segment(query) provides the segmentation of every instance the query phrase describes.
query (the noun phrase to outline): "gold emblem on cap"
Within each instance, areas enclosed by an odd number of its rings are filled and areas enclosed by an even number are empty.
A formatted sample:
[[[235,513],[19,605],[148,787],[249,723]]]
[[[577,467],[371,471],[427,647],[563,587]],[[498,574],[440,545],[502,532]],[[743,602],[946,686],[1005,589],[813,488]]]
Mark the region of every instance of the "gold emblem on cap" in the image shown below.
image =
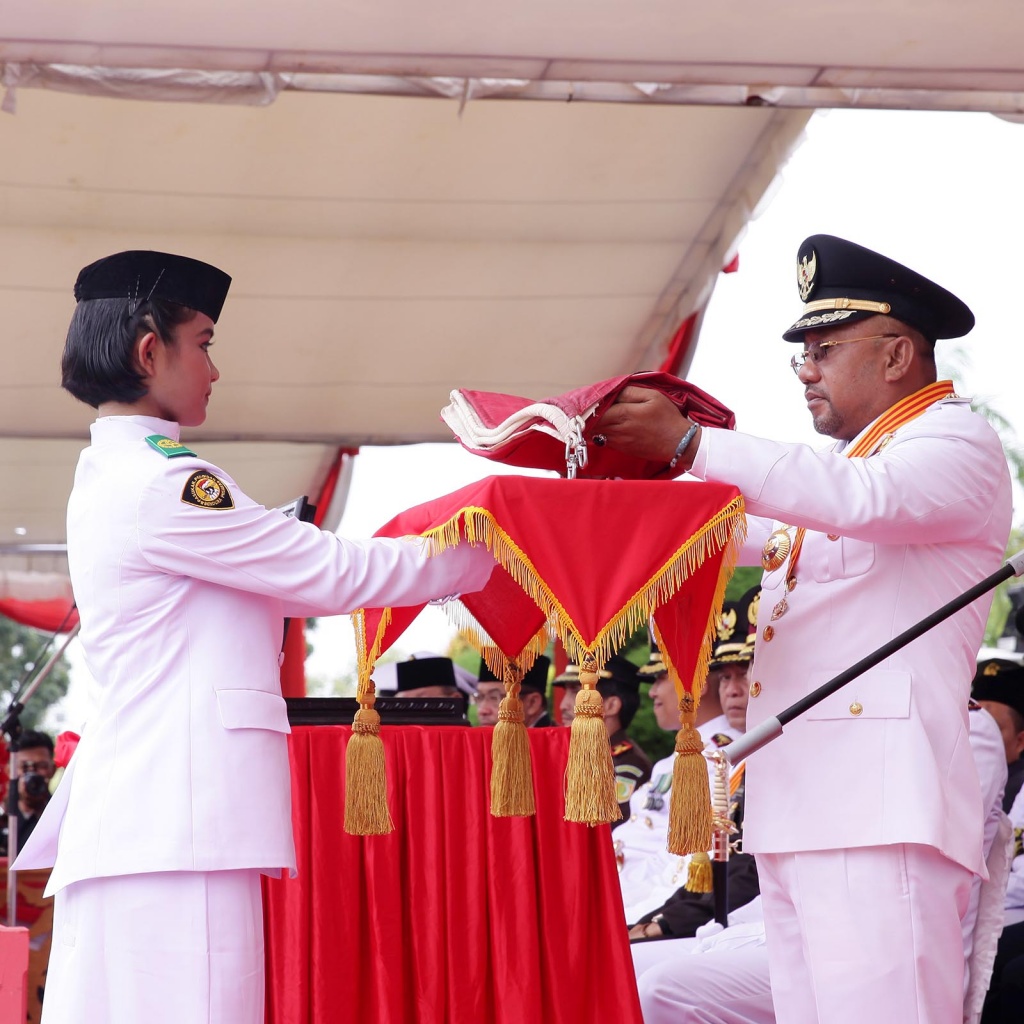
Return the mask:
[[[985,666],[983,673],[984,676],[995,676],[999,674],[1000,668],[997,664],[993,662]]]
[[[816,271],[816,251],[812,249],[809,257],[805,256],[797,263],[797,275],[798,289],[801,300],[806,302],[814,286],[814,279]]]
[[[735,632],[737,620],[737,612],[733,609],[729,609],[721,614],[718,621],[717,630],[717,634],[720,641],[728,640]]]
[[[778,529],[771,534],[765,543],[762,553],[762,565],[765,571],[771,572],[783,565],[790,552],[792,541],[786,529]]]

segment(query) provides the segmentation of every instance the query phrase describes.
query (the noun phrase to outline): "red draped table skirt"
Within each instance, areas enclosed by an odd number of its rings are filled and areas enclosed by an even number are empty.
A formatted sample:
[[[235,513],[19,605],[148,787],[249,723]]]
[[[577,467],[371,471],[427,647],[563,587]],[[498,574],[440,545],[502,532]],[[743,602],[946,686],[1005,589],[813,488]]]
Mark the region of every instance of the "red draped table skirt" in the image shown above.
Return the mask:
[[[642,1024],[609,829],[564,822],[563,778],[570,730],[557,728],[530,730],[537,810],[532,818],[494,818],[489,814],[490,728],[392,726],[382,729],[387,761],[389,800],[397,831],[387,836],[355,837],[343,833],[344,753],[352,729],[339,726],[296,727],[290,738],[294,822],[299,875],[296,879],[265,880],[268,1024],[423,1024],[589,1024],[596,1019]]]

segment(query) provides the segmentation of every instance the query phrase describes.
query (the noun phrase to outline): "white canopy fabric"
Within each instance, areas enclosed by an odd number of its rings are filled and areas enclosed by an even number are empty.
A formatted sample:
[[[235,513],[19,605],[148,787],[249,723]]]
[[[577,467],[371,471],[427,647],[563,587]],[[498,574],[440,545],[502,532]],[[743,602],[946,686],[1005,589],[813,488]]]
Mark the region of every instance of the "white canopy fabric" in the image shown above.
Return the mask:
[[[427,6],[392,0],[349,6],[317,0],[130,5],[120,0],[52,0],[6,9],[0,31],[4,113],[0,115],[0,453],[11,486],[0,495],[0,570],[60,570],[59,555],[11,553],[11,545],[60,544],[75,455],[86,441],[91,412],[60,391],[58,365],[77,270],[98,257],[125,248],[167,249],[210,261],[234,276],[213,353],[221,371],[207,424],[187,439],[267,505],[317,491],[337,446],[449,439],[438,413],[452,388],[468,387],[542,398],[622,372],[657,367],[679,323],[705,305],[718,274],[816,105],[874,104],[1016,111],[1024,75],[1018,68],[1024,11],[1008,0],[915,0],[897,7],[876,1],[810,7],[787,0],[727,7],[662,0],[522,0],[514,5],[446,0]]]

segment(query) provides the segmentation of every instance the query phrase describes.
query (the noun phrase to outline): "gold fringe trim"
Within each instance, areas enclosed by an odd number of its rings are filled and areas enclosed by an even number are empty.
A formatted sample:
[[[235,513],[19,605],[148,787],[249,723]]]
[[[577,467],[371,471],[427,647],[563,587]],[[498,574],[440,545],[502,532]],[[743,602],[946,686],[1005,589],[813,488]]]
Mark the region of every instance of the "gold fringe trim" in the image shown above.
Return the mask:
[[[676,737],[676,753],[671,791],[668,842],[668,852],[679,855],[707,852],[712,846],[712,809],[707,765],[702,753],[704,745],[699,732],[694,726],[695,702],[690,694],[684,694],[680,701],[683,724]]]
[[[608,735],[604,722],[603,699],[595,687],[598,679],[596,658],[589,653],[581,663],[580,679],[582,687],[576,695],[574,716],[571,728],[565,790],[565,820],[593,825],[619,820],[621,811],[617,802],[614,769]]]
[[[704,682],[707,676],[717,633],[717,627],[728,584],[735,570],[746,535],[746,519],[742,512],[743,500],[741,496],[740,501],[741,513],[730,537],[722,559],[716,587],[689,691],[693,695],[696,709],[700,701]],[[687,690],[663,643],[660,632],[655,622],[654,627],[655,635],[663,661],[680,698]]]
[[[504,681],[506,694],[499,707],[499,719],[492,735],[491,814],[500,817],[533,815],[535,811],[532,762],[529,739],[524,721],[524,711],[519,695],[523,671],[511,662],[505,670]]]
[[[713,875],[711,858],[707,852],[697,852],[692,855],[688,867],[687,879],[684,887],[687,891],[701,894],[713,892]]]
[[[540,577],[530,559],[499,525],[489,510],[469,505],[451,519],[423,535],[429,544],[432,555],[459,544],[464,536],[469,543],[484,543],[502,567],[541,610],[564,645],[569,659],[579,665],[588,653],[601,665],[639,628],[646,625],[653,611],[672,597],[699,566],[725,548],[726,554],[716,591],[724,595],[725,586],[734,568],[745,531],[744,500],[738,495],[684,542],[640,590],[630,597],[592,641],[585,641],[564,607]],[[701,683],[710,657],[710,637],[699,659],[703,669]],[[709,627],[714,624],[721,605],[720,597],[709,619]]]

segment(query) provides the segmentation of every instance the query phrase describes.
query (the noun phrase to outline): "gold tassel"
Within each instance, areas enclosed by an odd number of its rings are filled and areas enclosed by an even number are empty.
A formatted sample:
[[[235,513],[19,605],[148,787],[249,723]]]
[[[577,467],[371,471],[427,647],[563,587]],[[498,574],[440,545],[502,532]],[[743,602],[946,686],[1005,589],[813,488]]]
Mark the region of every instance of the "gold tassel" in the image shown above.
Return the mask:
[[[346,773],[344,830],[353,835],[380,835],[395,831],[388,807],[384,749],[380,734],[380,714],[374,709],[375,689],[371,680],[367,690],[359,699],[361,703],[354,716],[353,731],[346,750]]]
[[[687,879],[684,887],[687,891],[695,893],[708,893],[713,891],[713,878],[711,858],[707,852],[699,852],[693,854],[689,862]]]
[[[617,802],[614,769],[608,736],[604,723],[603,700],[596,688],[598,677],[595,657],[589,653],[583,657],[580,674],[581,688],[576,695],[574,716],[571,728],[568,762],[566,772],[566,801],[565,820],[585,823],[591,825],[616,821],[622,816]]]
[[[499,719],[492,736],[491,811],[493,816],[529,816],[535,813],[531,751],[519,692],[523,673],[516,663],[510,661],[504,671],[505,696],[499,708]]]
[[[676,739],[670,809],[668,845],[669,852],[679,855],[706,853],[711,847],[712,816],[707,764],[702,754],[703,742],[695,725],[696,703],[691,693],[684,693],[679,702],[682,724]]]

